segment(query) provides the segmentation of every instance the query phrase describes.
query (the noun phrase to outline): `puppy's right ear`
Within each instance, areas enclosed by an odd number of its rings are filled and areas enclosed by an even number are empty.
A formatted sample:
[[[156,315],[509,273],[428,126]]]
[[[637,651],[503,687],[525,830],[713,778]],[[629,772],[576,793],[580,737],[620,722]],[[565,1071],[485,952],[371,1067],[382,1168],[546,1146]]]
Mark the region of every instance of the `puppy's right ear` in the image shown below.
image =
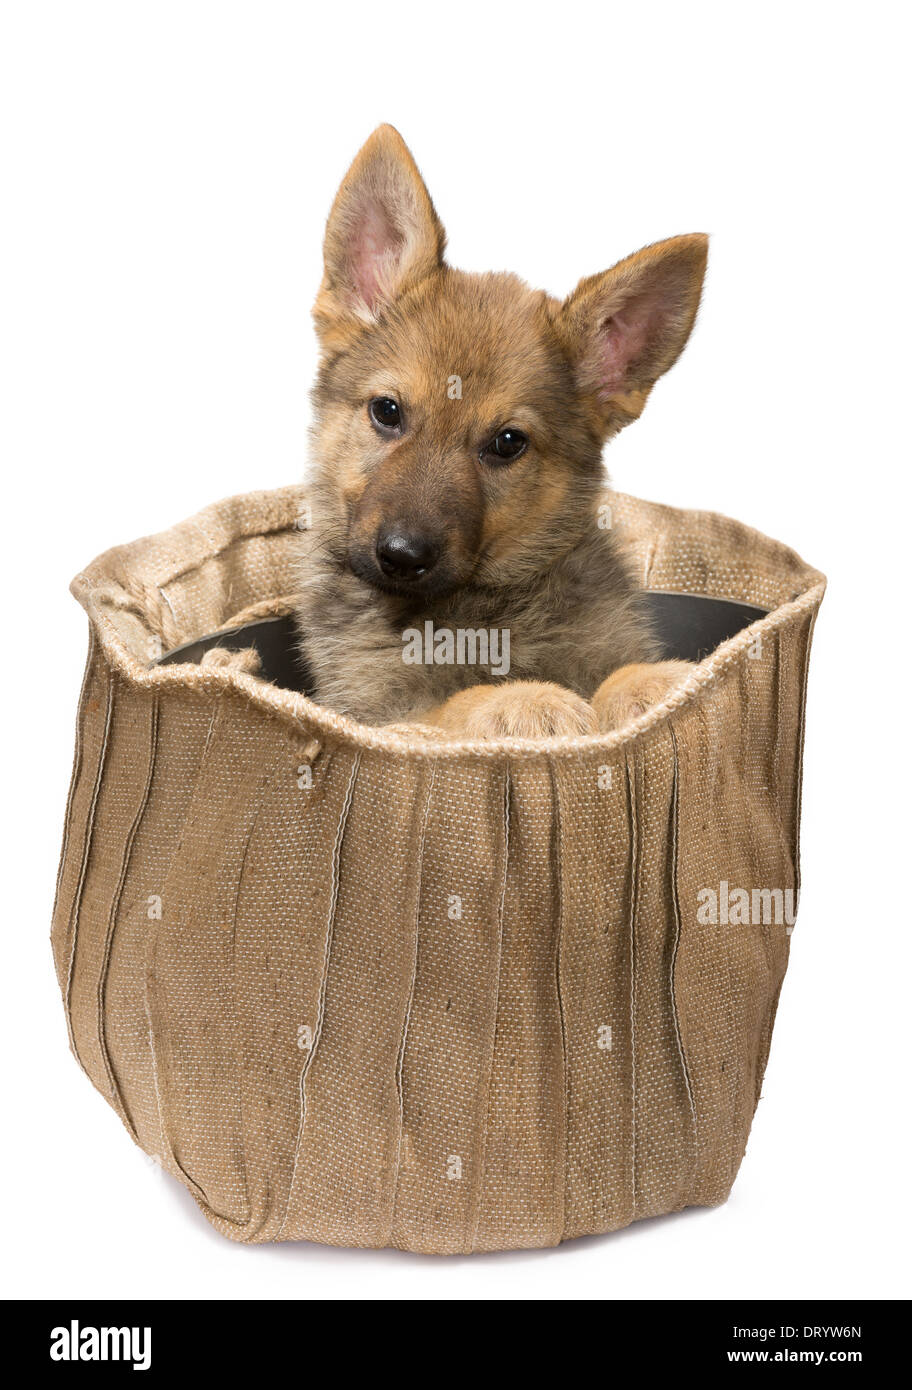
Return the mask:
[[[358,153],[337,194],[328,219],[324,243],[324,279],[313,311],[319,332],[325,333],[346,320],[374,321],[385,306],[441,265],[446,237],[419,171],[402,137],[389,125],[380,125]]]

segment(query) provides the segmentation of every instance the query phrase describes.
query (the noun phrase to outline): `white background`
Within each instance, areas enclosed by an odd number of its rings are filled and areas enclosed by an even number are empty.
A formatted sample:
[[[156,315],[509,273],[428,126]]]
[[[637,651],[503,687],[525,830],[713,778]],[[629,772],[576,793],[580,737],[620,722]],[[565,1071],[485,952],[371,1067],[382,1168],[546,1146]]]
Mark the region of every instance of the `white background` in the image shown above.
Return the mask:
[[[901,3],[459,4],[42,3],[5,3],[0,28],[0,229],[4,647],[3,1120],[4,1279],[12,1296],[547,1299],[908,1296],[910,855],[908,735],[909,376],[908,45]],[[467,269],[508,268],[559,294],[647,241],[701,229],[713,236],[704,309],[686,355],[609,454],[615,484],[646,497],[730,513],[792,544],[831,578],[811,663],[803,824],[803,897],[762,1100],[731,1202],[548,1251],[450,1260],[306,1246],[240,1247],[215,1235],[183,1190],[148,1166],[70,1057],[47,937],[87,632],[67,582],[103,548],[174,523],[219,496],[299,479],[305,467],[308,390],[316,356],[308,312],[318,283],[323,222],[336,187],[359,145],[380,120],[395,123],[412,146],[449,233],[451,260]]]

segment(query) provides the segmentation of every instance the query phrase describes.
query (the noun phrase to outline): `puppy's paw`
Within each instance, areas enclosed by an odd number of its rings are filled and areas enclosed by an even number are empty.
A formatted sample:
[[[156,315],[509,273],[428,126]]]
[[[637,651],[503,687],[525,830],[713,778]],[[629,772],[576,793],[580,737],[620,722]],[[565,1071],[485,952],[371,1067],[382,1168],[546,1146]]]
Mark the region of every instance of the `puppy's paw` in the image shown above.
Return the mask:
[[[627,665],[618,669],[599,686],[592,699],[600,730],[607,731],[619,728],[643,714],[648,708],[664,699],[693,669],[693,665],[687,661],[673,660],[657,663],[640,663]]]
[[[457,693],[436,709],[422,716],[422,722],[443,729],[449,736],[468,739],[527,738],[544,738],[556,736],[575,736],[598,732],[598,722],[592,705],[570,690],[551,682],[517,681],[499,685],[479,685]]]

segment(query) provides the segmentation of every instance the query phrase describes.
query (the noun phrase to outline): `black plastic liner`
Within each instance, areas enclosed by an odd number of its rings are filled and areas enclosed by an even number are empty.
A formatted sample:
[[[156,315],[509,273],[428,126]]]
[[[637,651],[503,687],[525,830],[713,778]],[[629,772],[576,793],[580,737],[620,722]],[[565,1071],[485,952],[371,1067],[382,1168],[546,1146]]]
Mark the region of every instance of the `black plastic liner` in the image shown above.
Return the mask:
[[[646,596],[654,628],[661,642],[663,659],[702,660],[718,646],[764,615],[768,610],[753,605],[698,595],[650,592]],[[165,654],[158,664],[199,663],[206,652],[217,646],[232,650],[255,647],[260,657],[263,678],[283,688],[308,693],[310,684],[306,665],[300,653],[297,628],[293,617],[285,616],[257,621],[189,642]]]

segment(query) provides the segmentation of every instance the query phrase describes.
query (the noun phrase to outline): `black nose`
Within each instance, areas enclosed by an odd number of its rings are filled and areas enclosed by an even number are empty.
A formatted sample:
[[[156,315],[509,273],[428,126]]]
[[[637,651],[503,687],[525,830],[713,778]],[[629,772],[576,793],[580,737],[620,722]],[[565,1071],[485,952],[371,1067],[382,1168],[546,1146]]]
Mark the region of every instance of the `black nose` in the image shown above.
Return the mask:
[[[418,578],[432,568],[439,556],[440,548],[436,541],[421,531],[402,526],[394,526],[384,530],[379,534],[376,545],[376,552],[379,565],[386,575],[406,580]]]

